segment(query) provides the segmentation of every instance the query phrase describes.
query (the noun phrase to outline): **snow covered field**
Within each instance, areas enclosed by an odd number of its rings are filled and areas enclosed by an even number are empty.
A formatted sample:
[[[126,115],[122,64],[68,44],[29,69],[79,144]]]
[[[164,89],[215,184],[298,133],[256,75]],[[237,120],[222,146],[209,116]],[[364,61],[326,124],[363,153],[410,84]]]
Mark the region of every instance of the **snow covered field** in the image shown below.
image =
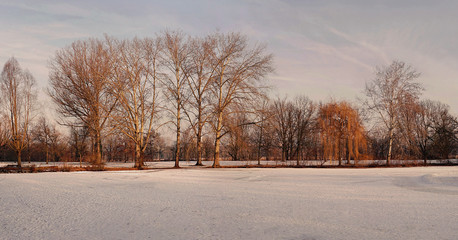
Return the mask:
[[[354,169],[178,169],[114,172],[89,172],[18,174],[0,174],[0,239],[458,239],[458,167],[418,167],[410,168]]]

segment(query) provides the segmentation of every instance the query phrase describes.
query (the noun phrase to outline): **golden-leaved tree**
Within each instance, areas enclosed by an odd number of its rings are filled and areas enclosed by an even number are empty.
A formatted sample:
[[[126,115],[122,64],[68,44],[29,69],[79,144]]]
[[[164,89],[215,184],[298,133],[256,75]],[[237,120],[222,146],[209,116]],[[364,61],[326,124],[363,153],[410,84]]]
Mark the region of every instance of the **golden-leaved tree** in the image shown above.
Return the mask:
[[[346,159],[349,164],[351,159],[354,159],[356,163],[360,156],[360,151],[366,148],[365,130],[362,124],[357,110],[351,107],[350,103],[344,102],[331,102],[320,106],[318,111],[317,122],[319,129],[321,141],[323,149],[323,158],[326,160],[338,160],[340,166],[342,163],[342,159]]]

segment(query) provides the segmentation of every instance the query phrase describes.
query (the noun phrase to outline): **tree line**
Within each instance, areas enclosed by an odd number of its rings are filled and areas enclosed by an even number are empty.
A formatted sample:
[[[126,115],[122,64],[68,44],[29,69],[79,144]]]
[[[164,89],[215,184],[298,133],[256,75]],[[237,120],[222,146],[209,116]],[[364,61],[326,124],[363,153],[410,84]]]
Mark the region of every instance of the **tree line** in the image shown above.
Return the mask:
[[[448,159],[458,153],[458,120],[450,112],[448,106],[436,101],[421,99],[423,88],[418,81],[420,74],[405,62],[393,61],[390,65],[377,68],[373,79],[366,84],[363,97],[357,104],[343,101],[314,102],[305,96],[269,98],[267,76],[273,72],[273,57],[262,44],[250,44],[249,39],[240,33],[214,33],[203,36],[189,36],[180,31],[166,30],[154,37],[123,39],[107,36],[101,39],[79,40],[56,52],[49,62],[49,86],[47,91],[60,115],[56,123],[68,127],[69,133],[60,132],[45,116],[38,117],[34,108],[36,101],[35,81],[31,73],[21,68],[16,59],[12,58],[5,63],[1,76],[2,121],[0,126],[1,156],[3,160],[16,160],[20,167],[24,151],[28,161],[89,161],[96,166],[108,161],[133,161],[136,168],[143,168],[145,161],[162,160],[174,160],[177,168],[182,160],[194,160],[198,166],[205,160],[213,160],[213,167],[220,167],[219,159],[248,160],[293,160],[300,166],[310,159],[320,163],[357,164],[362,160],[384,159],[389,166],[393,159],[423,159],[426,165],[428,159]],[[166,143],[164,132],[173,132],[173,144]]]

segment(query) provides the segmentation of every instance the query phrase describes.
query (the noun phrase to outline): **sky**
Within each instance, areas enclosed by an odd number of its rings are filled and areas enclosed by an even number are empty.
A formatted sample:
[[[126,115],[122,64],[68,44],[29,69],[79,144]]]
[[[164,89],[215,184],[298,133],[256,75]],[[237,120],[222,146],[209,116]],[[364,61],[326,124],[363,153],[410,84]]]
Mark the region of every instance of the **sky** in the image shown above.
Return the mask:
[[[422,97],[447,103],[455,115],[458,111],[458,1],[406,0],[388,0],[380,1],[358,0],[339,1],[325,0],[318,1],[242,0],[221,0],[157,1],[146,0],[134,1],[109,0],[100,1],[90,0],[68,1],[46,0],[0,0],[0,61],[1,67],[13,55],[23,67],[30,70],[37,80],[42,104],[48,106],[45,91],[48,79],[48,63],[57,50],[69,45],[76,40],[107,35],[122,38],[153,36],[165,29],[179,29],[191,35],[203,35],[217,31],[224,32],[235,31],[247,35],[251,42],[266,44],[268,51],[274,55],[275,72],[266,77],[272,87],[271,97],[305,95],[316,101],[326,101],[330,99],[356,101],[357,97],[363,97],[365,83],[374,79],[375,68],[388,65],[394,60],[404,61],[422,74],[418,80],[426,89]],[[42,107],[42,111],[51,111],[49,107]]]

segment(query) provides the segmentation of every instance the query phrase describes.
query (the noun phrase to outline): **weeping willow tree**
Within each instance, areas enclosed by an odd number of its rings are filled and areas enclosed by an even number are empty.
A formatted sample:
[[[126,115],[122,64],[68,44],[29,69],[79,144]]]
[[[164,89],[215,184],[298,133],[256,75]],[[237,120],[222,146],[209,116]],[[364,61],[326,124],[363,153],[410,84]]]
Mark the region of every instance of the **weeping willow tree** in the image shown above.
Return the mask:
[[[342,160],[346,158],[348,165],[353,158],[355,165],[360,157],[360,151],[366,149],[367,147],[363,126],[362,126],[358,111],[351,107],[350,103],[344,102],[332,102],[321,105],[318,111],[317,123],[319,128],[320,135],[323,151],[323,159],[332,161],[337,159],[340,165],[342,165]]]

